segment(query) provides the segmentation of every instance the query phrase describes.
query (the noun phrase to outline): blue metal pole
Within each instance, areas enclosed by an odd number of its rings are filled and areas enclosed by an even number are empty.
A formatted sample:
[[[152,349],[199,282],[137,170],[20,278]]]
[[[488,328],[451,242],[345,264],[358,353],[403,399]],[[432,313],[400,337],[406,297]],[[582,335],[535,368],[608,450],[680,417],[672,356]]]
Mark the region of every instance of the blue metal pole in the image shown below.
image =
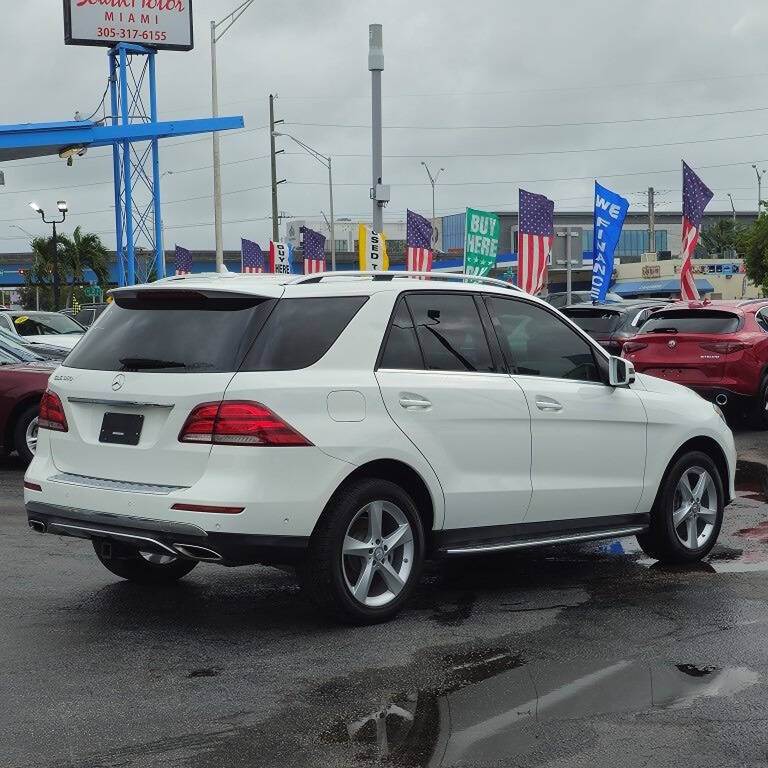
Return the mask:
[[[118,286],[125,286],[125,255],[123,245],[122,206],[122,195],[120,165],[120,146],[118,142],[112,142],[113,156],[113,180],[115,205],[117,272]],[[113,126],[118,124],[117,65],[114,49],[110,49],[108,56],[109,60],[111,118]]]
[[[127,285],[135,285],[135,259],[133,229],[132,191],[132,183],[130,163],[130,141],[125,140],[123,144],[123,173],[126,238],[127,262]],[[127,126],[130,122],[130,105],[128,101],[128,89],[127,58],[126,49],[119,44],[121,102],[122,124]]]
[[[155,271],[159,278],[165,277],[165,260],[163,251],[162,232],[162,220],[160,184],[159,149],[159,140],[155,137],[152,141],[154,228],[154,238],[156,257]],[[155,51],[148,52],[149,61],[150,118],[153,125],[157,123],[157,104],[155,58]]]

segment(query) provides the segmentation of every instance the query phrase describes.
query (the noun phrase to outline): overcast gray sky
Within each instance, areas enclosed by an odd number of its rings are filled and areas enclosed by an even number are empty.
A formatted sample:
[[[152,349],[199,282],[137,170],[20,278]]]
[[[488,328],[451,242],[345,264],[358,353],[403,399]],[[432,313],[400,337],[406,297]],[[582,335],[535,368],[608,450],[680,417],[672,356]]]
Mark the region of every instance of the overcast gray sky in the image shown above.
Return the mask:
[[[384,24],[384,180],[393,186],[386,219],[403,219],[407,207],[430,214],[432,194],[420,159],[446,169],[438,184],[437,207],[440,213],[458,212],[466,206],[515,211],[518,185],[556,199],[556,210],[589,210],[593,177],[628,197],[633,209],[645,208],[644,189],[657,187],[659,207],[680,209],[680,157],[684,157],[716,192],[710,210],[727,210],[730,190],[739,209],[755,210],[756,181],[751,162],[768,162],[768,95],[763,94],[768,65],[765,53],[768,13],[760,0],[611,0],[533,2],[433,0],[327,0],[323,2],[258,0],[218,45],[221,114],[243,114],[247,130],[222,137],[225,247],[238,248],[240,235],[264,242],[270,237],[268,93],[278,93],[277,112],[290,131],[334,159],[336,216],[369,217],[370,128],[370,104],[370,74],[367,70],[368,23]],[[76,109],[86,116],[96,108],[106,83],[106,49],[64,46],[60,0],[33,0],[5,13],[2,35],[2,123],[72,119]],[[61,160],[34,159],[5,165],[6,187],[0,194],[0,247],[4,251],[25,250],[27,237],[14,224],[37,234],[46,231],[26,204],[32,199],[49,208],[62,196],[71,204],[69,223],[100,232],[109,246],[114,246],[110,150],[97,149],[68,169]],[[206,137],[161,148],[162,169],[174,171],[162,185],[167,248],[175,242],[195,249],[213,246],[211,141]],[[161,52],[157,59],[161,119],[210,116],[209,20],[225,15],[239,0],[194,0],[196,47],[191,53]],[[285,142],[287,154],[279,158],[280,208],[293,216],[314,217],[327,208],[327,175],[323,167]]]

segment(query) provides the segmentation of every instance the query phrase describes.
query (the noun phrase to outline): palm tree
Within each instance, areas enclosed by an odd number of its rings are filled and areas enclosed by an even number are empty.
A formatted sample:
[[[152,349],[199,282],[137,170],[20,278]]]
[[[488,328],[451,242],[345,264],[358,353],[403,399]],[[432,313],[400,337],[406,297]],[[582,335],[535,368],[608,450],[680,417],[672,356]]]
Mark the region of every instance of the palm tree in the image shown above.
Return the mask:
[[[99,285],[105,287],[108,282],[109,274],[109,255],[99,236],[94,233],[84,233],[79,225],[75,229],[71,238],[62,234],[58,239],[63,247],[60,259],[60,269],[62,274],[66,275],[68,286],[68,296],[67,305],[70,307],[75,284],[84,282],[84,269],[91,269],[95,274]]]

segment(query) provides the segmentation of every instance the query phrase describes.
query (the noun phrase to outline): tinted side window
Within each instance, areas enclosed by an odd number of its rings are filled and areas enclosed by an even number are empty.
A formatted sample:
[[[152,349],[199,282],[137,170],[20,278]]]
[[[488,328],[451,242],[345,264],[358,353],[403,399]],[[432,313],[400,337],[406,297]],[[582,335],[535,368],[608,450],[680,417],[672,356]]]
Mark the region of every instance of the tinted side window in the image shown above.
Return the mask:
[[[764,331],[768,332],[768,309],[763,309],[757,313],[756,318],[758,324]]]
[[[504,298],[488,297],[486,301],[512,372],[520,375],[541,376],[599,382],[601,378],[590,345],[563,322],[549,312],[527,302]]]
[[[368,297],[350,296],[324,297],[280,300],[270,316],[245,359],[241,371],[294,370],[308,367],[322,358],[366,301]]]
[[[415,370],[422,370],[424,365],[415,330],[411,316],[402,296],[398,301],[393,315],[389,331],[381,357],[380,368]]]
[[[409,295],[406,300],[414,320],[427,370],[491,372],[496,370],[485,333],[473,296],[465,294],[448,294],[427,293]]]

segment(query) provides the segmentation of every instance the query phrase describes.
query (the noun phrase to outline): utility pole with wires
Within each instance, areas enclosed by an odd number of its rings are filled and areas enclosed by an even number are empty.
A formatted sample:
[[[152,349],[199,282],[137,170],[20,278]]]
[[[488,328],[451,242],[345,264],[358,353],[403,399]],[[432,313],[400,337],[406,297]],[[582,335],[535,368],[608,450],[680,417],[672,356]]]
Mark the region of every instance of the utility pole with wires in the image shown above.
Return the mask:
[[[271,175],[272,217],[272,237],[273,241],[279,241],[279,226],[278,203],[277,186],[281,183],[285,183],[285,179],[277,181],[276,158],[276,154],[283,152],[285,150],[276,150],[275,145],[275,139],[276,135],[275,128],[276,125],[285,122],[281,119],[275,121],[274,110],[274,100],[278,95],[270,93],[269,98],[270,139]]]
[[[730,192],[726,194],[729,198],[732,210],[732,219],[735,225],[736,219],[736,214],[735,207],[732,195]]]
[[[224,270],[223,249],[223,226],[221,177],[220,142],[219,132],[213,131],[212,136],[213,158],[214,206],[215,239],[216,255],[216,271],[220,272]],[[211,38],[211,67],[212,89],[212,115],[215,119],[219,113],[216,51],[217,43],[229,30],[252,4],[255,0],[246,0],[218,22],[212,20],[210,24]]]
[[[758,219],[760,216],[761,204],[762,200],[761,187],[762,177],[765,175],[766,171],[765,169],[761,170],[758,169],[757,165],[753,164],[752,167],[755,171],[757,177],[758,193],[758,200],[757,211]]]
[[[655,241],[655,193],[653,187],[648,187],[648,251],[654,253],[656,252]]]

